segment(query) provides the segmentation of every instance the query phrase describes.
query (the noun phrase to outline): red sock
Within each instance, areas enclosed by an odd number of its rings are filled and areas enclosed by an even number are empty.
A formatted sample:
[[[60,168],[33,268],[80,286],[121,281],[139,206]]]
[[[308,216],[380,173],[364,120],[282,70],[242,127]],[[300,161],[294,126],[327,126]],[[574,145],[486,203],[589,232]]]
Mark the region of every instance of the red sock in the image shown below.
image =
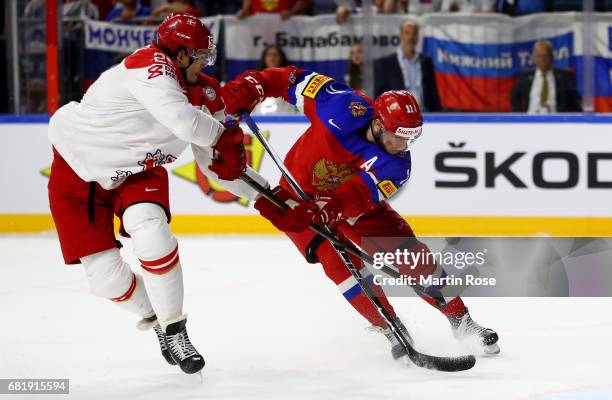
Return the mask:
[[[374,326],[383,328],[387,328],[387,325],[378,311],[364,293],[359,289],[359,294],[349,299],[346,292],[345,296],[351,305],[365,318]],[[376,296],[377,300],[381,303],[382,307],[387,311],[392,318],[396,317],[395,311],[384,293],[379,286],[377,286],[370,284],[370,287]]]
[[[439,309],[445,316],[450,317],[461,317],[466,313],[466,308],[461,298],[460,297],[456,297],[448,303],[443,307]]]
[[[387,326],[383,319],[377,310],[370,301],[363,293],[359,293],[358,295],[352,298],[349,302],[355,309],[357,311],[373,325],[377,327],[386,328]],[[387,299],[379,297],[378,299],[384,307],[394,319],[395,313],[392,307],[389,303]]]
[[[344,263],[329,244],[325,243],[319,249],[317,253],[327,276],[334,282],[347,301],[365,318],[374,326],[386,328],[386,324],[375,307],[362,291],[361,288]],[[390,316],[394,318],[396,316],[393,309],[381,288],[378,286],[371,284],[373,277],[367,268],[362,267],[361,272],[365,281],[370,283],[370,287],[385,310],[389,312]],[[352,256],[350,256],[355,265],[360,266],[361,261]]]
[[[436,308],[447,317],[461,317],[466,313],[466,308],[461,298],[460,297],[456,297],[452,300],[442,307],[438,307],[434,299],[430,297],[421,297],[424,301]]]

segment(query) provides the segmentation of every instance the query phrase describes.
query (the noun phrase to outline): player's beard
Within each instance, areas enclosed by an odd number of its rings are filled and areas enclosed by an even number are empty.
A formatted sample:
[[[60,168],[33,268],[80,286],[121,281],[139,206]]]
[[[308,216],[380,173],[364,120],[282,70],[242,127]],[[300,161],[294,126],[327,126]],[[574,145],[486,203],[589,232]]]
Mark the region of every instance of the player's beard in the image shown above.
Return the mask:
[[[197,82],[198,76],[197,72],[194,76],[194,80],[190,80],[189,77],[190,76],[188,72],[187,71],[189,68],[193,63],[190,64],[190,65],[184,68],[180,68],[182,74],[185,82],[190,85],[195,85]]]
[[[370,123],[370,129],[372,133],[372,136],[376,144],[377,144],[383,148],[384,150],[384,144],[381,139],[382,135],[382,133],[376,134],[375,126],[374,124],[374,120],[371,120]]]
[[[400,151],[396,153],[393,153],[388,150],[382,138],[384,132],[380,132],[377,136],[374,127],[374,120],[373,120],[371,121],[370,122],[370,127],[374,141],[376,144],[380,146],[383,150],[392,155],[400,157],[404,157],[407,153],[407,149],[405,150]]]

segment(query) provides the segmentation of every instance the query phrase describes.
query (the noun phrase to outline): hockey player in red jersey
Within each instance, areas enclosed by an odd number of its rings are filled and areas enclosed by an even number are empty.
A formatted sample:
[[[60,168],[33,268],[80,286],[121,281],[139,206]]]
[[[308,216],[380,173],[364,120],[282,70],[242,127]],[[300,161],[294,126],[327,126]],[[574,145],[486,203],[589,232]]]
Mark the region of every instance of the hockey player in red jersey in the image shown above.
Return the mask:
[[[256,201],[255,208],[278,228],[289,236],[309,263],[321,263],[326,274],[338,287],[350,304],[377,329],[382,331],[392,344],[392,356],[397,359],[406,353],[374,307],[363,293],[357,282],[329,242],[306,228],[311,221],[332,228],[340,238],[349,239],[370,251],[383,249],[390,251],[401,248],[414,252],[428,252],[427,246],[416,239],[411,227],[387,202],[410,177],[411,161],[409,147],[421,134],[423,121],[418,104],[412,94],[406,91],[385,92],[374,101],[361,93],[324,75],[291,67],[283,68],[269,68],[261,72],[247,71],[225,85],[222,90],[227,114],[236,114],[243,110],[249,111],[266,97],[281,97],[298,107],[312,123],[285,156],[285,164],[298,183],[315,203],[300,202],[284,178],[273,192],[291,207],[284,213],[262,196]],[[497,333],[474,323],[460,296],[450,299],[441,307],[428,296],[422,297],[448,318],[455,336],[460,339],[476,338],[485,353],[499,353]],[[419,276],[444,273],[432,262],[419,264],[414,270]],[[374,287],[381,302],[391,315],[396,316],[380,287]],[[362,269],[362,274],[367,280],[373,277],[366,269]],[[372,243],[383,237],[397,240]],[[361,265],[360,259],[352,258],[355,265]]]
[[[216,53],[212,36],[204,24],[192,15],[170,15],[160,24],[156,43],[136,51],[120,64],[103,73],[87,91],[80,103],[72,102],[59,109],[50,120],[49,137],[53,146],[54,158],[48,187],[50,207],[56,226],[64,259],[67,264],[82,264],[92,292],[142,317],[138,327],[155,329],[164,358],[171,364],[178,364],[185,373],[195,373],[203,368],[204,360],[190,341],[186,328],[186,317],[183,312],[183,281],[177,240],[169,228],[170,214],[167,172],[163,165],[174,161],[190,143],[202,171],[214,179],[230,185],[245,169],[243,134],[239,126],[224,126],[223,104],[216,81],[200,73],[202,68],[214,63]],[[134,274],[120,255],[113,228],[113,214],[120,218],[122,235],[131,236],[134,252],[141,264],[141,274]]]

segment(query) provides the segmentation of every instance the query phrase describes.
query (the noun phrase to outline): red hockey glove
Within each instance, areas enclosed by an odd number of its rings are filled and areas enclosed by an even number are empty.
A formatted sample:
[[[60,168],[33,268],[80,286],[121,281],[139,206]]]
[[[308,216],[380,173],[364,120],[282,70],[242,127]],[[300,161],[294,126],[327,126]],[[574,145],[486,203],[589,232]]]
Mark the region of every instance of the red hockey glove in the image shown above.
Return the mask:
[[[289,206],[286,210],[282,210],[265,198],[261,197],[254,203],[254,207],[258,210],[263,217],[267,219],[279,230],[285,232],[302,232],[309,226],[312,220],[313,211],[317,208],[311,203],[303,202],[299,202],[292,197],[290,192],[278,186],[272,191],[277,198]]]
[[[213,147],[213,159],[212,163],[208,168],[217,174],[220,179],[227,180],[234,180],[239,178],[241,173],[246,170],[246,156],[243,143],[244,137],[243,131],[238,124],[227,127]]]
[[[258,76],[260,73],[256,71],[247,71],[228,83],[221,89],[221,93],[225,106],[225,110],[227,114],[235,114],[242,110],[251,112],[255,106],[265,98],[265,94],[264,89],[261,83],[262,78]]]
[[[203,105],[205,101],[203,88],[199,86],[188,86],[187,89],[187,98],[189,102],[191,105],[199,107]]]
[[[319,209],[315,211],[312,217],[312,221],[316,224],[320,226],[326,225],[327,227],[332,228],[342,219],[342,205],[340,201],[334,197],[319,195],[315,195],[315,203]]]

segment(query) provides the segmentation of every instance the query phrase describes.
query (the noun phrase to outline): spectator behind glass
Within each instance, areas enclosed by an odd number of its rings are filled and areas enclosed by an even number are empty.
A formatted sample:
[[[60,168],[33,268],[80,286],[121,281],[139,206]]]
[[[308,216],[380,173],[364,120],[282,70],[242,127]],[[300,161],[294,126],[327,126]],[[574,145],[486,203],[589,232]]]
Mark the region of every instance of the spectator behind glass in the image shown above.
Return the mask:
[[[345,79],[345,81],[348,85],[354,89],[360,90],[362,88],[363,78],[362,71],[364,58],[363,49],[363,45],[361,41],[358,41],[353,44],[350,49],[349,59],[348,66],[348,73]]]
[[[105,19],[106,17],[114,7],[115,3],[113,0],[92,0],[92,3],[96,5],[99,11],[99,18],[97,19]]]
[[[204,0],[200,2],[201,4],[201,8],[206,16],[222,15],[235,14],[239,11],[242,6],[242,0]]]
[[[160,6],[155,9],[152,13],[155,17],[164,18],[172,13],[185,13],[190,14],[198,18],[203,17],[203,13],[198,9],[192,5],[191,1],[187,0],[168,0],[167,3]]]
[[[239,19],[243,19],[251,15],[259,13],[271,13],[280,15],[281,20],[286,20],[294,15],[305,14],[308,10],[312,0],[278,0],[274,1],[266,0],[243,0],[242,7],[236,14]]]
[[[465,12],[469,13],[488,12],[495,12],[496,10],[497,0],[443,0],[441,8],[441,11],[446,12]]]
[[[145,17],[150,16],[152,10],[148,7],[144,7],[139,0],[118,0],[116,6],[106,17],[106,21],[116,22],[120,22],[124,23],[132,21],[133,18],[140,17]]]
[[[376,60],[374,64],[374,93],[376,98],[385,91],[394,90],[409,90],[416,98],[422,110],[433,112],[442,110],[436,84],[432,59],[421,54],[416,50],[419,39],[419,29],[417,24],[409,19],[400,24],[400,45],[393,54]]]
[[[337,0],[338,6],[336,10],[336,21],[339,25],[345,23],[351,14],[361,12],[361,1],[357,0]],[[373,0],[372,3],[373,13],[378,14],[393,13],[401,11],[400,2],[393,0]]]
[[[560,69],[553,67],[553,47],[549,41],[539,41],[534,44],[533,57],[536,68],[525,71],[520,75],[512,90],[510,98],[513,112],[526,112],[530,114],[546,114],[560,112],[581,112],[581,98],[576,88],[575,77],[571,71]]]
[[[260,58],[259,69],[260,71],[266,68],[273,67],[284,67],[288,66],[288,61],[285,53],[279,45],[275,44],[271,44],[266,46]]]
[[[292,114],[298,112],[296,107],[280,98],[267,97],[259,104],[255,108],[251,114]],[[288,61],[286,55],[280,46],[273,44],[269,44],[264,50],[261,55],[259,69],[284,67],[288,66]]]
[[[385,14],[404,13],[406,12],[406,0],[383,0],[385,1],[375,2],[380,8],[379,13]]]
[[[64,0],[62,8],[63,17],[80,18],[100,19],[100,14],[99,7],[90,0]]]

